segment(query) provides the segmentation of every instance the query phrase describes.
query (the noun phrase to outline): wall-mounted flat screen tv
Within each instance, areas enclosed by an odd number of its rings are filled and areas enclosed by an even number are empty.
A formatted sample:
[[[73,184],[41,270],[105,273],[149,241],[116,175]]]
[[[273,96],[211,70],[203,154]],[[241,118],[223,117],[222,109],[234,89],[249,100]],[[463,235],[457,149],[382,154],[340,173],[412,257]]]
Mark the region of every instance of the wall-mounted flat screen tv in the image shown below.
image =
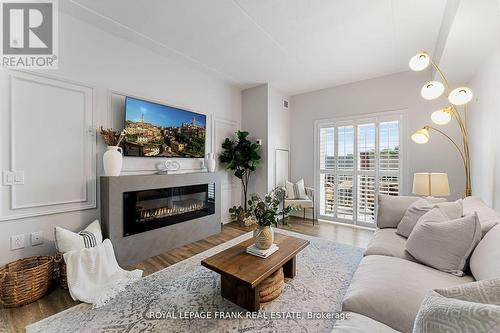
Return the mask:
[[[126,131],[124,147],[124,156],[155,157],[169,157],[202,158],[205,154],[206,120],[205,115],[178,108],[129,97],[126,97],[125,106],[125,125],[124,127]]]

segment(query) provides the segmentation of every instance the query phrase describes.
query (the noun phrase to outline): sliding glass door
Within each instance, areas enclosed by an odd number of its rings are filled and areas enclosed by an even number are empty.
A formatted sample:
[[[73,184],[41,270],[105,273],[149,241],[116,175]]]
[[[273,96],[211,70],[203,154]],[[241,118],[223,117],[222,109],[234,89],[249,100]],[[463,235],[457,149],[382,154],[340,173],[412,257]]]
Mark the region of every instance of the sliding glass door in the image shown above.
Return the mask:
[[[323,219],[366,226],[375,226],[376,212],[376,193],[383,193],[393,195],[398,195],[401,188],[402,175],[401,171],[402,163],[402,127],[403,115],[399,113],[392,113],[388,115],[378,115],[368,118],[333,120],[316,122],[316,154],[315,169],[316,187],[319,191],[317,206],[319,210],[319,217]]]

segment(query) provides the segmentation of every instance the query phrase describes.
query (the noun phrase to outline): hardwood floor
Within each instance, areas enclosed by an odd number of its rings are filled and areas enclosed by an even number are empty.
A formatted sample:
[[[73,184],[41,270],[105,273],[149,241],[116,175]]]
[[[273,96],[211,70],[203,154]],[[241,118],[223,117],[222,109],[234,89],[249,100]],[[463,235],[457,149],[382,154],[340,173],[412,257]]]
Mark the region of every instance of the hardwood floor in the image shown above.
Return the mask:
[[[25,332],[25,326],[79,304],[71,299],[69,292],[55,286],[44,298],[22,307],[9,309],[0,309],[0,331],[13,332]],[[188,258],[234,238],[252,230],[252,227],[242,227],[235,223],[230,223],[223,226],[222,232],[204,239],[172,250],[146,260],[138,264],[128,267],[128,269],[138,268],[143,270],[145,276]],[[369,230],[324,222],[315,222],[314,227],[311,220],[292,217],[287,226],[278,226],[281,228],[346,244],[362,247],[366,246],[373,232]]]

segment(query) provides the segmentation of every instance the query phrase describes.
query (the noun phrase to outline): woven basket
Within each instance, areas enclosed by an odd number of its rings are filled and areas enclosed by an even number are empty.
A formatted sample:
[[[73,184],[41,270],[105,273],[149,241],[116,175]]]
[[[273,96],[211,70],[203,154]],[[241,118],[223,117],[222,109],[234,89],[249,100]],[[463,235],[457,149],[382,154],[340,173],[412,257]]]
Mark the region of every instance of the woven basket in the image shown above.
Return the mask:
[[[61,252],[57,252],[56,256],[55,257],[55,263],[56,263],[58,267],[59,277],[59,283],[62,288],[66,290],[68,290],[67,274],[66,264],[64,260],[63,254]]]
[[[0,303],[5,307],[16,307],[28,304],[33,302],[45,295],[51,284],[53,279],[54,265],[54,256],[37,256],[14,261],[0,268]]]
[[[259,287],[260,302],[263,303],[268,302],[275,299],[280,295],[284,288],[284,276],[283,269],[281,268],[278,270],[261,283]]]

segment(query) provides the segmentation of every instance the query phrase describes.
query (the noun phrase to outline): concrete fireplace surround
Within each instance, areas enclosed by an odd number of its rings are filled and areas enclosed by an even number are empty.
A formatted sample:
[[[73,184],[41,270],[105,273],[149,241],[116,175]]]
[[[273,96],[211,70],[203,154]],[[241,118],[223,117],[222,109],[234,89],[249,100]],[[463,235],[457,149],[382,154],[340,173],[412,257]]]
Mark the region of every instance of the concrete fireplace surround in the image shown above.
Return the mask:
[[[104,236],[112,241],[118,263],[123,267],[136,263],[174,248],[196,241],[217,233],[221,231],[220,192],[221,188],[220,183],[221,175],[217,173],[198,172],[193,173],[162,175],[147,175],[105,176],[101,177],[101,217]],[[215,183],[215,214],[198,218],[169,226],[124,237],[123,226],[123,192],[125,192],[202,184]]]

